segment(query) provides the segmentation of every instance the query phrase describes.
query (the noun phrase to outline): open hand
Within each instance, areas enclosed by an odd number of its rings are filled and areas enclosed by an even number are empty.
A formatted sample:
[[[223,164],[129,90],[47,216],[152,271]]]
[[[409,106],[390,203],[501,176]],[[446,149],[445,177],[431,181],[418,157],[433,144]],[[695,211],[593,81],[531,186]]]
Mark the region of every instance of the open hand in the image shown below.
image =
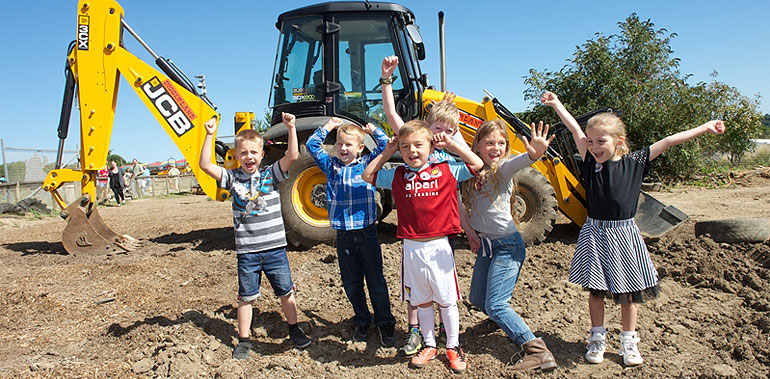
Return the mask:
[[[547,91],[542,95],[541,99],[541,103],[545,105],[552,106],[552,107],[558,104],[559,104],[560,100],[558,99],[557,95],[549,91]]]
[[[216,116],[212,116],[212,118],[205,122],[204,125],[206,131],[208,135],[214,135],[216,132],[218,126],[217,123],[217,118]]]
[[[393,55],[394,56],[389,56],[383,59],[382,66],[382,78],[387,78],[392,76],[394,72],[397,67],[399,61],[397,56]]]
[[[294,115],[290,113],[282,112],[282,119],[283,123],[288,127],[286,128],[294,128],[296,119],[295,115]]]
[[[556,137],[552,134],[550,138],[546,139],[550,126],[549,124],[545,124],[545,128],[542,121],[540,121],[538,126],[533,122],[531,125],[531,142],[526,137],[522,135],[521,138],[525,146],[527,152],[530,159],[534,161],[538,160],[543,154],[552,140]]]

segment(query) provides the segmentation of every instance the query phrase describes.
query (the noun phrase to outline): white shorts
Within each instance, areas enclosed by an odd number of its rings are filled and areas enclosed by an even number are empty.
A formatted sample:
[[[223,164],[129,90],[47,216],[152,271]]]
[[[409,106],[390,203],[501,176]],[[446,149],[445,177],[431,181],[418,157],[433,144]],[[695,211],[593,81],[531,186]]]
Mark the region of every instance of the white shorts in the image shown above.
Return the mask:
[[[448,306],[454,304],[461,298],[452,249],[446,237],[439,239],[424,242],[404,239],[402,254],[401,301],[407,301],[414,306],[431,302],[435,302],[442,306]]]

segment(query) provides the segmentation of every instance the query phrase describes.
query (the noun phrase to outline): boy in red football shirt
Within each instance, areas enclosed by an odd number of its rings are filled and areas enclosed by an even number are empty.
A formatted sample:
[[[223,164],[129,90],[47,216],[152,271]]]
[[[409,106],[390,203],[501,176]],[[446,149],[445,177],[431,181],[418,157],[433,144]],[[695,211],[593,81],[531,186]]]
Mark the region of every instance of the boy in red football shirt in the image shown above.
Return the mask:
[[[417,307],[424,342],[422,350],[410,360],[410,367],[421,368],[438,355],[434,330],[434,319],[433,302],[438,303],[447,334],[447,356],[453,371],[462,373],[467,367],[459,342],[459,315],[456,303],[460,296],[453,255],[447,236],[461,233],[457,199],[457,183],[471,178],[483,165],[482,160],[468,149],[459,148],[456,142],[442,133],[434,137],[428,125],[423,120],[412,120],[403,125],[396,138],[390,140],[383,153],[372,161],[363,172],[362,179],[379,187],[391,189],[396,205],[398,218],[397,237],[404,239],[402,256],[401,297]],[[433,150],[434,143],[445,143],[447,148],[459,155],[463,162],[430,162],[429,157]],[[380,170],[398,148],[406,164],[395,168]]]

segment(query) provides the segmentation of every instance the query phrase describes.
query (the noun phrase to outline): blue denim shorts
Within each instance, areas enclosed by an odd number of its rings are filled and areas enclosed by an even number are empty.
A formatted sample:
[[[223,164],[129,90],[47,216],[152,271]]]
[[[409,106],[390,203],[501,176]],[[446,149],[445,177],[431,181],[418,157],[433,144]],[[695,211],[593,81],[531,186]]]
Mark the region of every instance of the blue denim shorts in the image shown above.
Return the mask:
[[[260,294],[260,284],[262,271],[265,274],[273,289],[275,295],[279,297],[287,296],[293,292],[294,286],[291,276],[290,267],[285,248],[279,248],[277,249],[254,253],[237,254],[237,260],[239,290],[238,295],[239,301],[246,302],[250,302],[258,298]]]

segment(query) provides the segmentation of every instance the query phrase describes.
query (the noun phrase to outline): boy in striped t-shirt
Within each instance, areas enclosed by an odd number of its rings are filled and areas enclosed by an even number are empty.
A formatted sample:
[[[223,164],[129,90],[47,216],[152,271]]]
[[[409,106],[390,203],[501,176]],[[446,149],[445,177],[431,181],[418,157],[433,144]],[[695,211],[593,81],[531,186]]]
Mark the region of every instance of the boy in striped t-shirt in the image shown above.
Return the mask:
[[[219,186],[230,191],[232,200],[239,285],[237,317],[238,321],[239,341],[232,355],[237,359],[248,359],[251,346],[249,337],[252,315],[252,303],[260,296],[260,282],[262,271],[266,275],[276,296],[280,297],[282,307],[288,323],[290,338],[299,349],[309,346],[311,342],[297,324],[297,309],[293,294],[294,286],[286,253],[286,240],[280,205],[280,197],[277,189],[278,183],[288,178],[288,170],[299,156],[294,114],[283,113],[282,117],[288,131],[288,146],[285,154],[281,159],[266,167],[259,169],[264,153],[262,136],[254,130],[243,130],[236,135],[235,142],[236,158],[240,164],[239,168],[232,170],[222,168],[212,162],[212,140],[217,128],[216,118],[213,118],[205,123],[207,134],[203,144],[200,160],[200,168],[217,181]]]

